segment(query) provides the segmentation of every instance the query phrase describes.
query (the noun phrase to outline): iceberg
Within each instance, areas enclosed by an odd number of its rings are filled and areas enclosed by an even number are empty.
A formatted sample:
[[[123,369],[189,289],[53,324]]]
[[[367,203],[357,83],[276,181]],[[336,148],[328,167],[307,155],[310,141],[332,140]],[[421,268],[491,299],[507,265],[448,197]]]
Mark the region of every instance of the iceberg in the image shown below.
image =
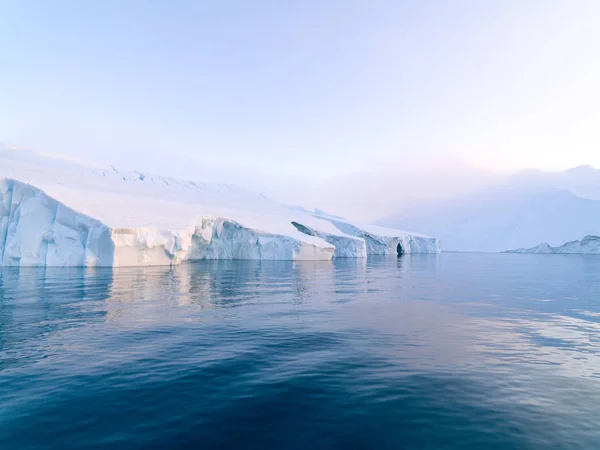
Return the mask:
[[[549,254],[600,254],[600,236],[589,235],[580,240],[570,241],[560,246],[554,247],[551,246],[547,243],[543,243],[531,248],[523,248],[507,251],[504,253],[526,253]]]
[[[440,253],[440,242],[435,238],[367,225],[356,224],[318,210],[312,211],[282,205],[258,193],[234,185],[192,182],[138,172],[91,166],[29,151],[0,149],[0,266],[83,266],[87,267],[173,265],[204,259],[328,260],[334,257],[362,258],[372,254],[395,255],[414,253]]]

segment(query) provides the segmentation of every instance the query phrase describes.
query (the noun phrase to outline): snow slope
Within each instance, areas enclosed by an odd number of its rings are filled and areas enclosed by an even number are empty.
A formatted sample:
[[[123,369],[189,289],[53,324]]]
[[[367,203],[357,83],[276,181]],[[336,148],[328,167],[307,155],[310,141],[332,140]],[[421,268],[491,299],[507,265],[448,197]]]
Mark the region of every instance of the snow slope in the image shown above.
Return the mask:
[[[586,236],[582,239],[568,242],[558,247],[553,247],[546,243],[543,243],[528,249],[523,248],[507,251],[507,253],[529,253],[552,254],[600,254],[600,236]]]
[[[576,174],[584,172],[587,176],[586,192],[590,194],[594,191],[590,167],[571,170],[554,178],[527,174],[517,176],[500,186],[489,188],[475,194],[465,195],[452,200],[424,202],[417,206],[407,208],[378,222],[383,225],[394,227],[400,224],[409,229],[416,229],[440,239],[444,244],[444,250],[500,252],[513,248],[530,248],[543,241],[554,247],[584,235],[600,235],[600,201],[576,195],[573,191],[565,189],[568,183],[583,192],[583,182],[577,185],[574,180]]]
[[[170,265],[197,259],[248,259],[327,260],[333,257],[363,257],[369,254],[396,254],[400,242],[403,253],[426,252],[439,252],[439,242],[435,239],[394,230],[387,230],[385,236],[375,236],[382,242],[376,252],[369,242],[367,228],[318,211],[312,212],[286,207],[257,193],[232,185],[183,181],[161,176],[94,166],[31,151],[0,148],[0,266],[109,266]]]

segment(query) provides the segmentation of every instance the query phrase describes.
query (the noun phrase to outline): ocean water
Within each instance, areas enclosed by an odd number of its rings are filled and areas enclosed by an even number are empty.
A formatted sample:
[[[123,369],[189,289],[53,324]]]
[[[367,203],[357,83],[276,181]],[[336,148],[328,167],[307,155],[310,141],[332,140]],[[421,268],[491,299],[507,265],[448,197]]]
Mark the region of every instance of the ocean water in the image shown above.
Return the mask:
[[[173,268],[116,269],[1,269],[0,274],[0,449],[90,448],[437,449],[600,449],[600,257],[573,255],[448,254],[299,263],[236,261],[204,262]]]

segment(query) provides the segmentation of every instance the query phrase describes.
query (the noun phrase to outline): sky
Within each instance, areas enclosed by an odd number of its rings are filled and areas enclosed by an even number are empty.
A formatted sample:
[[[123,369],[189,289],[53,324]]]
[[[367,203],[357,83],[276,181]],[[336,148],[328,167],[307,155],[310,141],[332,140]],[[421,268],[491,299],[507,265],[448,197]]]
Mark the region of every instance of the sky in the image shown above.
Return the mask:
[[[320,200],[334,208],[342,193],[364,197],[369,204],[385,198],[386,208],[393,206],[390,197],[416,199],[455,192],[483,181],[489,173],[502,173],[528,168],[560,170],[586,163],[600,168],[600,26],[600,4],[597,0],[409,1],[360,0],[244,1],[90,1],[4,0],[0,2],[0,143],[36,149],[179,177],[235,182],[300,203]],[[412,192],[407,192],[406,180],[414,180]],[[345,199],[347,210],[353,208],[351,199]]]

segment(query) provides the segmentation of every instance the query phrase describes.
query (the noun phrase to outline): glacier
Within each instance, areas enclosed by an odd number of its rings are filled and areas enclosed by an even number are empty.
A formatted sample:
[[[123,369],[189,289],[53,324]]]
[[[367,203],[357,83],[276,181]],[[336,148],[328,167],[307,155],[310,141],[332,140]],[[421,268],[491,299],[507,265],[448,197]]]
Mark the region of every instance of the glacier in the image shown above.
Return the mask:
[[[416,253],[439,253],[442,247],[437,239],[414,233],[354,223],[318,210],[311,211],[282,205],[258,193],[233,185],[184,181],[162,176],[95,166],[32,151],[0,148],[0,266],[69,266],[102,267],[176,265],[184,262],[207,259],[329,260],[334,257],[361,258],[371,255],[394,255]]]
[[[567,242],[561,246],[553,247],[547,243],[543,243],[531,248],[523,248],[505,251],[508,253],[526,253],[549,254],[600,254],[600,237],[589,235],[581,239]]]

